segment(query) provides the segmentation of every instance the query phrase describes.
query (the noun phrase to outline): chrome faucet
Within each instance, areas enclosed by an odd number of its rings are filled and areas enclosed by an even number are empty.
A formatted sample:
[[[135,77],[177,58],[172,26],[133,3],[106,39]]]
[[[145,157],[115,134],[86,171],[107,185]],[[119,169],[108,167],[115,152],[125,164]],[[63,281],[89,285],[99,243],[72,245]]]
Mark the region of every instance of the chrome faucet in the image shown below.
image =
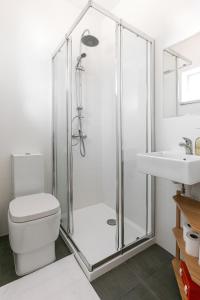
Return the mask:
[[[185,148],[186,154],[192,155],[193,153],[192,140],[188,138],[184,137],[183,136],[183,141],[184,139],[185,143],[184,142],[180,142],[179,145],[180,146]]]

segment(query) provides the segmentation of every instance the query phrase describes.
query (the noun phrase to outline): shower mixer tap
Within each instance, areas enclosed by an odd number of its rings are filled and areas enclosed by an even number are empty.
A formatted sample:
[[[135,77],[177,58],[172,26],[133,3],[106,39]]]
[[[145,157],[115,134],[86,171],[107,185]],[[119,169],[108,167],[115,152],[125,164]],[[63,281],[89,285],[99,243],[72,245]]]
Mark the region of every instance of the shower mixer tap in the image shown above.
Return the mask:
[[[81,114],[79,114],[73,118],[72,122],[76,119],[80,120],[79,123],[81,126],[81,128],[77,129],[78,133],[74,133],[72,134],[72,138],[78,139],[76,138],[85,139],[87,138],[87,135],[84,135],[82,129],[82,123],[81,125],[80,122],[82,118],[83,119],[85,117],[81,116]],[[77,107],[77,110],[80,111],[84,108],[81,107]]]
[[[79,134],[72,134],[72,137],[75,138],[80,138],[80,137],[84,139],[88,138],[87,137],[87,135],[83,135],[83,134],[79,132]]]

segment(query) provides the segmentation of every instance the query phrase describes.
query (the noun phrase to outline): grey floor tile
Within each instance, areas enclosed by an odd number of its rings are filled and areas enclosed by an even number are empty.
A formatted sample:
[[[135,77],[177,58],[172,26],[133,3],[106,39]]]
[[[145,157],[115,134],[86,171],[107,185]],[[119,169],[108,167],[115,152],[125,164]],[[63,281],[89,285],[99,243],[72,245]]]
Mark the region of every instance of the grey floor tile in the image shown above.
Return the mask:
[[[120,300],[159,300],[158,297],[157,297],[148,289],[142,284],[140,284],[126,294],[121,297]]]
[[[6,248],[9,248],[10,247],[8,235],[1,237],[0,238],[0,249],[8,247]]]
[[[130,269],[131,270],[138,276],[142,279],[146,279],[147,278],[156,272],[162,265],[167,264],[171,264],[172,257],[173,256],[157,245],[154,245],[127,261],[126,263]]]
[[[66,256],[71,254],[70,250],[69,249],[60,236],[59,236],[57,240],[56,241],[55,246],[56,256],[56,260],[58,260],[64,258]]]
[[[12,281],[17,279],[18,277],[15,272],[14,265],[14,260],[12,252],[10,248],[8,236],[0,238],[0,286],[4,285]]]
[[[126,264],[123,264],[118,267],[98,278],[94,281],[93,280],[92,285],[101,299],[104,300],[114,300],[121,299],[122,295],[126,294],[126,293],[134,288],[140,283],[137,277],[134,273],[130,271]]]
[[[151,276],[145,280],[145,286],[152,290],[155,295],[161,300],[181,300],[181,299],[177,283],[175,277],[173,269],[170,262],[170,264],[165,264]]]
[[[101,300],[113,300],[111,299],[120,300],[127,300],[131,299],[136,300],[163,300],[167,299],[174,300],[181,300],[176,280],[171,265],[172,255],[157,245],[153,245],[153,246],[144,251],[117,268],[95,280],[92,284],[99,296]]]

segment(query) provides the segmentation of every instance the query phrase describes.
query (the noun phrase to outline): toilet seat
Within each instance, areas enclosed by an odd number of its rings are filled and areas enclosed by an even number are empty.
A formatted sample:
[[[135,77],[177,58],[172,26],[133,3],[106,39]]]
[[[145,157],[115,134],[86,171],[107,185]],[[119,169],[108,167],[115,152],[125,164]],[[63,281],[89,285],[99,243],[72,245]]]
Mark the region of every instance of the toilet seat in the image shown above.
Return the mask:
[[[58,213],[60,209],[60,205],[58,201],[53,195],[46,193],[41,193],[37,194],[34,194],[15,198],[15,199],[10,202],[9,209],[9,215],[12,222],[17,223],[22,223],[31,221],[43,218]]]

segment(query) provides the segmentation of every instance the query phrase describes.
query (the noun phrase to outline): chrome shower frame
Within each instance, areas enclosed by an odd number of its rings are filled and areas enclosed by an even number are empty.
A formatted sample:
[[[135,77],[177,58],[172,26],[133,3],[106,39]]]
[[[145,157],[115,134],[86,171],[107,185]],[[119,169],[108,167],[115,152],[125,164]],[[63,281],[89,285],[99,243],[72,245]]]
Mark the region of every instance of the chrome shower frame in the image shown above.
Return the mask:
[[[146,198],[146,222],[147,226],[146,231],[146,236],[138,242],[134,242],[129,245],[124,246],[124,210],[123,187],[124,177],[123,170],[124,162],[123,155],[124,153],[123,144],[121,112],[122,91],[123,80],[122,71],[122,65],[123,57],[121,49],[122,49],[122,30],[126,29],[147,42],[147,47],[151,49],[147,54],[147,74],[146,78],[147,94],[146,99],[147,103],[146,108],[147,125],[146,136],[146,151],[151,153],[155,148],[155,133],[154,120],[155,120],[154,105],[154,40],[149,36],[125,22],[92,1],[89,1],[86,6],[71,27],[65,36],[62,42],[55,51],[52,57],[52,62],[57,54],[64,45],[66,43],[70,44],[71,42],[70,35],[91,7],[105,16],[113,20],[116,24],[116,66],[115,70],[116,76],[116,97],[117,119],[117,175],[116,179],[117,185],[116,214],[117,227],[116,242],[116,253],[94,265],[90,265],[78,247],[74,243],[70,236],[73,231],[73,198],[72,165],[72,132],[71,123],[72,119],[68,119],[67,147],[68,153],[67,152],[69,165],[68,170],[68,175],[70,179],[66,183],[68,187],[69,211],[69,232],[66,233],[61,227],[61,234],[65,242],[70,246],[73,251],[83,262],[89,272],[90,272],[114,258],[129,251],[129,250],[138,246],[149,242],[149,245],[154,242],[155,230],[155,181],[154,177],[147,175],[146,178],[147,187]],[[67,104],[70,112],[71,110],[71,101],[72,97],[71,84],[71,63],[68,54],[68,62],[66,68],[69,80],[66,89]],[[53,125],[53,135],[52,139],[53,151],[53,191],[55,194],[56,180],[56,166],[55,143],[55,130]],[[148,201],[149,197],[151,200],[151,224],[152,232],[148,235],[148,226],[149,222],[148,218],[149,212]],[[136,248],[136,254],[138,251]]]

